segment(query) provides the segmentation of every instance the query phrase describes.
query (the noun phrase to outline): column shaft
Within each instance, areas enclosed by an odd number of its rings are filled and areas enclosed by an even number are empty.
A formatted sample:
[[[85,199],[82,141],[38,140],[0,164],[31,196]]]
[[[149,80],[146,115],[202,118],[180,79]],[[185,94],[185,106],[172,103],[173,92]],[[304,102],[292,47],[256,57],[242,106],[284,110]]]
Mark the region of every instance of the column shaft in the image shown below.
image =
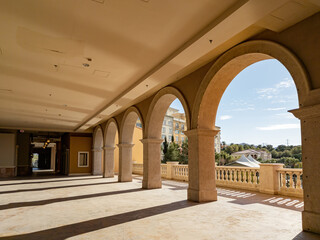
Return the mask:
[[[188,137],[189,157],[188,163],[189,167],[189,179],[188,196],[188,200],[199,202],[216,201],[217,199],[217,195],[215,179],[215,161],[214,142],[214,138],[218,131],[218,130],[197,129],[193,129],[185,132]]]
[[[161,139],[142,139],[141,141],[143,144],[143,182],[142,187],[146,189],[148,189],[161,188],[162,184],[161,179],[161,143],[164,141]]]
[[[111,146],[105,146],[104,149],[104,172],[103,177],[106,178],[110,177],[114,177],[114,153],[115,147]]]
[[[119,150],[119,170],[118,181],[121,182],[131,182],[132,180],[132,146],[133,148],[134,144],[129,144],[121,143],[123,144],[118,144]]]

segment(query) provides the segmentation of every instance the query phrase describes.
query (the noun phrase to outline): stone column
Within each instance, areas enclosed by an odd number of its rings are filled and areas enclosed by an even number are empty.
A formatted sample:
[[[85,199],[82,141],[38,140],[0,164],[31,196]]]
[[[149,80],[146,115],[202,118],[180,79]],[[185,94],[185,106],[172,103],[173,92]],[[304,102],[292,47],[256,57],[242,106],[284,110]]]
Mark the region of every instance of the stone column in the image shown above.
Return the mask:
[[[102,173],[102,148],[94,148],[93,150],[92,148],[93,156],[93,165],[92,174],[95,175],[101,175]]]
[[[115,147],[113,146],[106,146],[102,149],[104,149],[104,170],[103,177],[105,178],[114,177],[114,153]]]
[[[259,183],[260,181],[260,192],[270,194],[278,194],[280,190],[280,179],[279,174],[277,170],[283,169],[284,164],[260,164]]]
[[[189,150],[188,154],[189,158],[188,162],[189,170],[189,179],[188,196],[188,200],[199,202],[217,201],[217,195],[215,177],[215,160],[214,139],[219,130],[199,129],[194,129],[185,132],[188,138],[188,146]]]
[[[134,145],[135,144],[130,144],[122,143],[117,145],[119,148],[119,168],[118,181],[121,182],[131,182],[132,180],[132,149]]]
[[[163,139],[142,139],[141,141],[143,144],[143,179],[142,188],[147,189],[151,189],[160,188],[162,187],[161,174],[161,144],[163,141]]]
[[[291,111],[295,116],[301,120],[302,153],[303,175],[304,206],[304,210],[302,214],[302,223],[304,231],[309,231],[320,234],[320,164],[320,104],[307,107],[303,107],[299,109]]]

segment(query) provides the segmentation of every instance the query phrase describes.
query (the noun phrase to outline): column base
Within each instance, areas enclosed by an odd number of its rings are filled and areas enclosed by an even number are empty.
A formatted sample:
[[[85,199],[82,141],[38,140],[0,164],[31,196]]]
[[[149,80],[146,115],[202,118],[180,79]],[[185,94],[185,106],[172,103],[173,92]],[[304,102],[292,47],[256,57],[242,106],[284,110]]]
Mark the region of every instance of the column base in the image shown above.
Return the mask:
[[[132,182],[132,177],[128,177],[126,178],[122,177],[118,177],[118,182]]]
[[[105,174],[104,173],[103,178],[113,178],[114,176],[114,174]]]
[[[303,211],[302,214],[302,220],[303,230],[308,232],[312,232],[315,233],[320,234],[320,215],[319,213],[315,213],[306,211]]]
[[[142,184],[142,188],[145,189],[157,189],[162,188],[162,182],[161,180],[156,182],[145,181],[143,180]]]
[[[208,202],[217,201],[217,190],[197,190],[188,188],[188,199],[189,201],[200,202]]]

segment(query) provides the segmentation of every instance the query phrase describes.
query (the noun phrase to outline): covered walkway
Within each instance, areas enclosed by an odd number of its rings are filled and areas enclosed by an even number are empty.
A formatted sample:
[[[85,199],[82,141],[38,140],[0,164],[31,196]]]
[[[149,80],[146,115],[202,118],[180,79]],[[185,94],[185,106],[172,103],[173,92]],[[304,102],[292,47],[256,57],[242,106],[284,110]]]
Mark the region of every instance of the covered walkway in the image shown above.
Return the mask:
[[[84,177],[45,177],[5,180],[1,181],[0,204],[0,229],[1,239],[144,239],[239,239],[240,234],[242,239],[318,239],[316,235],[301,232],[301,212],[303,208],[303,203],[301,199],[261,194],[254,192],[218,188],[219,201],[201,204],[192,202],[186,200],[187,183],[164,180],[162,189],[141,189],[142,176],[133,176],[133,182],[124,183],[118,182],[116,177],[112,178],[102,178],[98,176],[86,176]]]

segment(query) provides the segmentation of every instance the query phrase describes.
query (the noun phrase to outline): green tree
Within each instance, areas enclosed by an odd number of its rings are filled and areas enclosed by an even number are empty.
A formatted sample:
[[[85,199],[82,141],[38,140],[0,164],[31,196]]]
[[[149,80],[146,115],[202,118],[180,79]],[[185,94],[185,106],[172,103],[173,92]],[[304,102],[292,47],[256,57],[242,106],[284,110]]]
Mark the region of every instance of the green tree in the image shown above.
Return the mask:
[[[168,142],[166,136],[163,143],[163,154],[165,155],[167,153],[168,149]]]
[[[163,162],[165,163],[169,161],[179,161],[179,145],[174,142],[171,142],[169,145],[168,149],[166,153],[165,155],[164,153],[164,157]]]
[[[182,143],[181,147],[181,151],[179,157],[179,163],[182,164],[188,164],[188,139],[184,139],[186,140]]]

